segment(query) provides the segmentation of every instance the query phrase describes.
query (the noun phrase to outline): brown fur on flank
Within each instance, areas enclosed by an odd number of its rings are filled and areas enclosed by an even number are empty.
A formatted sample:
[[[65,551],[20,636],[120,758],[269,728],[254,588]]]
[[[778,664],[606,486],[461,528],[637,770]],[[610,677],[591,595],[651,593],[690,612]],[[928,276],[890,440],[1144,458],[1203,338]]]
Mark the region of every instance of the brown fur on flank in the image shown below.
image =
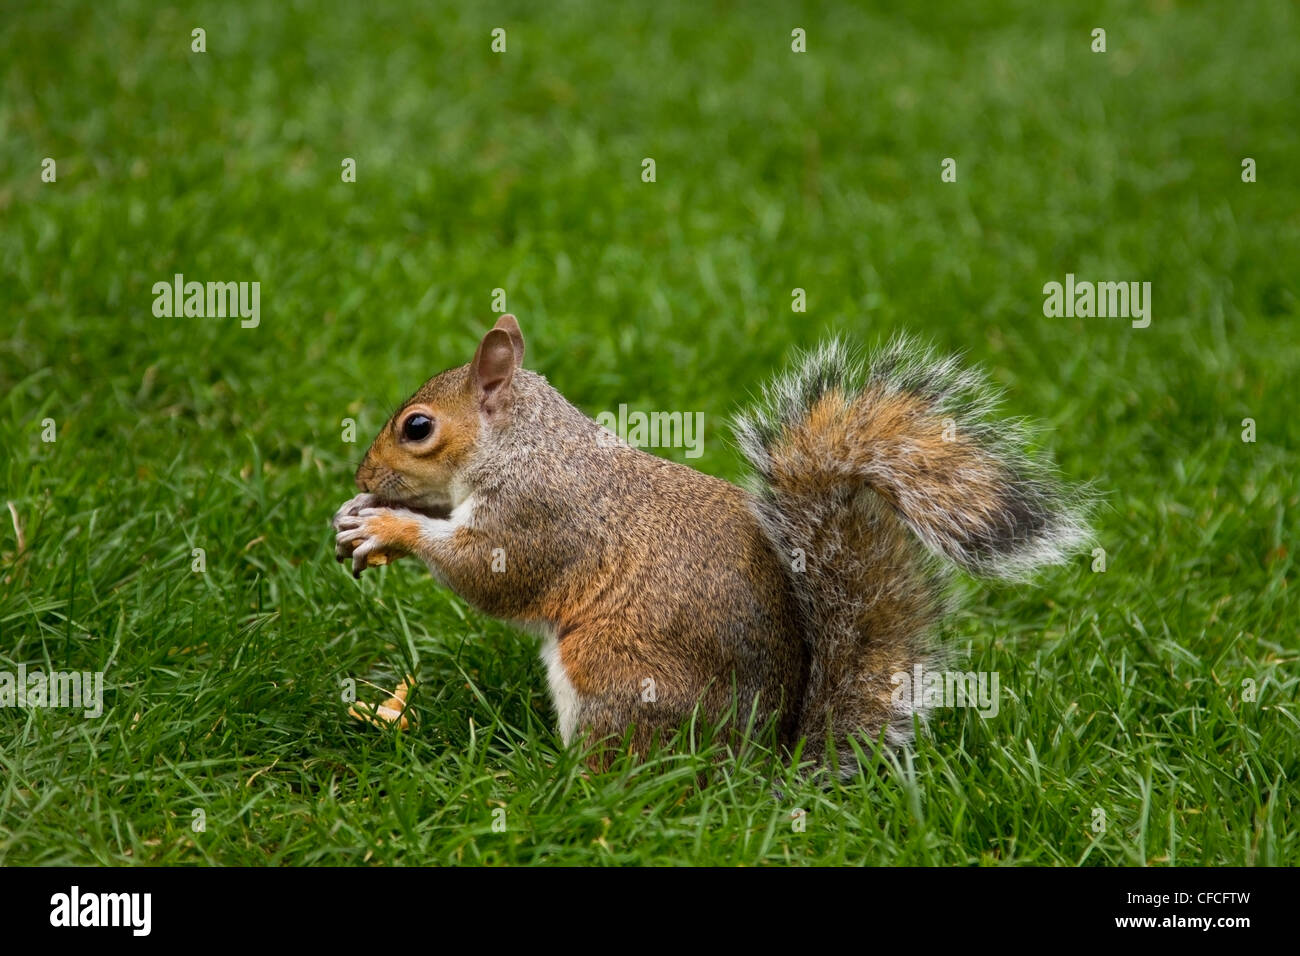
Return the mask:
[[[944,603],[936,554],[976,571],[1014,575],[1063,556],[1082,539],[1083,526],[1046,471],[1021,454],[1014,430],[990,426],[974,414],[988,410],[974,378],[901,342],[883,353],[864,380],[836,345],[811,356],[799,372],[769,388],[767,406],[738,422],[737,434],[760,479],[753,493],[619,443],[536,374],[523,369],[524,342],[514,317],[504,316],[482,342],[472,362],[429,380],[382,429],[356,473],[360,493],[337,513],[338,555],[360,573],[374,556],[418,555],[441,581],[482,611],[544,634],[543,655],[564,741],[622,738],[629,729],[637,752],[670,735],[696,710],[717,718],[735,701],[774,719],[782,745],[807,737],[807,754],[825,762],[825,740],[833,740],[842,769],[851,769],[850,737],[909,740],[913,710],[892,703],[892,676],[931,659],[931,632]]]

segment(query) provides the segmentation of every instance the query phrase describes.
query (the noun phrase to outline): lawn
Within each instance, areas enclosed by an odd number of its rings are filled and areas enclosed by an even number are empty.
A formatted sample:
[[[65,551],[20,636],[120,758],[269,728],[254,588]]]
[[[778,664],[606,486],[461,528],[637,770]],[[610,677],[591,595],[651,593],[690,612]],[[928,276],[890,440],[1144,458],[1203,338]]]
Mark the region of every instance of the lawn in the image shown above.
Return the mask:
[[[0,706],[0,864],[1299,864],[1300,618],[1296,581],[1300,263],[1297,7],[1276,2],[932,5],[780,3],[536,4],[47,3],[0,11],[0,672],[103,671],[103,711]],[[983,365],[1070,479],[1093,484],[1098,547],[1024,585],[960,584],[968,598],[944,632],[961,668],[1000,674],[999,715],[941,709],[916,747],[826,790],[799,782],[760,747],[729,757],[698,727],[674,748],[593,776],[559,740],[534,639],[473,611],[411,560],[352,579],[334,560],[330,516],[354,491],[352,471],[389,412],[431,374],[464,361],[503,310],[519,316],[533,367],[588,413],[627,407],[703,412],[704,453],[690,465],[735,481],[745,474],[725,423],[794,354],[836,333],[865,346],[907,330]],[[1151,321],[1044,315],[1044,284],[1078,279],[1151,282]],[[155,315],[154,283],[188,280],[260,283],[260,319]],[[376,701],[408,672],[418,677],[411,730],[374,729],[348,717],[345,690]]]

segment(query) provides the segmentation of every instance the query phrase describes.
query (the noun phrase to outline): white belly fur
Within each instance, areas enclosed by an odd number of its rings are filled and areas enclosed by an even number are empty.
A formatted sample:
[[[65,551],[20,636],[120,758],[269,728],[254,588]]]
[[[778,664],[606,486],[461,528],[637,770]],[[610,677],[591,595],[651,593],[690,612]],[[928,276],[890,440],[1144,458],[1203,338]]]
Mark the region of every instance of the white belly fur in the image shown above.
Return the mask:
[[[541,652],[541,658],[546,668],[548,682],[554,708],[558,716],[560,737],[566,746],[572,742],[576,731],[579,713],[579,700],[577,692],[569,679],[561,658],[558,642],[553,631],[544,634]]]

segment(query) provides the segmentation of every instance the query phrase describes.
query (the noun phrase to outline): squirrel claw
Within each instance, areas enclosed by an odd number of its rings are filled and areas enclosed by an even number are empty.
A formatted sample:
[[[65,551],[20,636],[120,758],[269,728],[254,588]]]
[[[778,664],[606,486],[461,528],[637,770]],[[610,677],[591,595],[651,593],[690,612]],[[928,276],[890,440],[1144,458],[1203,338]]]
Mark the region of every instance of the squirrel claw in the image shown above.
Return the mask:
[[[359,579],[362,571],[373,565],[384,564],[388,563],[386,557],[379,550],[379,540],[373,537],[368,537],[352,552],[353,577]],[[351,532],[351,534],[361,537],[361,532]]]

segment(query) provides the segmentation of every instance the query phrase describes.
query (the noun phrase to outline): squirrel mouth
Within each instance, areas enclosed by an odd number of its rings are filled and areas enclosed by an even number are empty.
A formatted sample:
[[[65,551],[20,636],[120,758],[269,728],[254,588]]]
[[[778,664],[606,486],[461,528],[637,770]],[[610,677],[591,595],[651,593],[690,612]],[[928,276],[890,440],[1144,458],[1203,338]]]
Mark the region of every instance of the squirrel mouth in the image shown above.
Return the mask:
[[[450,518],[450,508],[445,506],[426,506],[393,499],[381,499],[377,503],[380,507],[409,510],[431,519],[446,520]]]

